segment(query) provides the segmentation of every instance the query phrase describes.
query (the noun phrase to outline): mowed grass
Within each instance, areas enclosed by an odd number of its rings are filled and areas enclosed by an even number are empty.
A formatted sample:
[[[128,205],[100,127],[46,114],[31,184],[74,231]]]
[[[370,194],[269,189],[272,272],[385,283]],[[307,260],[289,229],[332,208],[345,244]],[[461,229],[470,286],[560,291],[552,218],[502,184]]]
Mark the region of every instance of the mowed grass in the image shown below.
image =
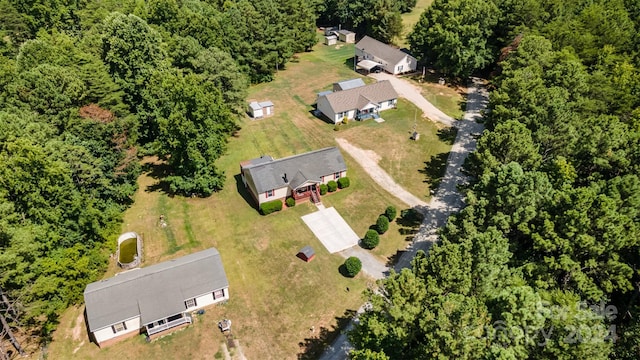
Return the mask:
[[[416,5],[411,12],[402,15],[403,32],[401,38],[397,40],[397,45],[401,47],[408,47],[409,45],[406,38],[408,34],[412,32],[414,27],[418,22],[423,12],[432,4],[433,0],[417,0]]]
[[[350,130],[334,132],[332,126],[310,115],[316,92],[327,88],[335,81],[356,77],[347,64],[354,45],[340,47],[317,45],[314,52],[299,54],[300,62],[288,64],[288,70],[279,72],[273,82],[252,87],[250,98],[274,101],[276,116],[254,121],[245,118],[238,134],[229,141],[227,154],[216,165],[226,171],[225,189],[205,199],[172,197],[154,188],[158,181],[153,175],[158,163],[149,158],[149,171],[140,177],[134,204],[124,215],[123,231],[138,231],[143,237],[146,266],[211,247],[219,248],[230,285],[230,301],[225,305],[210,307],[193,326],[150,344],[145,343],[141,337],[126,340],[105,349],[99,349],[89,342],[82,319],[82,308],[71,308],[64,315],[48,351],[50,359],[113,359],[183,358],[208,359],[221,356],[220,347],[224,339],[216,327],[216,322],[226,317],[233,320],[233,335],[239,339],[245,355],[251,359],[294,359],[304,352],[310,356],[327,344],[339,331],[335,329],[340,320],[363,304],[362,291],[373,282],[362,273],[353,279],[343,278],[337,270],[345,259],[336,254],[330,255],[302,221],[301,216],[317,210],[307,202],[268,216],[260,216],[239,178],[239,162],[268,153],[277,158],[337,144],[333,137],[348,135]],[[401,209],[406,207],[377,185],[348,154],[344,154],[352,187],[322,198],[325,205],[335,207],[358,235],[362,236],[389,204]],[[408,244],[398,224],[394,223],[383,237],[377,254],[383,260]],[[304,245],[312,245],[317,255],[311,263],[305,263],[294,256]],[[360,130],[376,132],[384,128],[363,123]],[[367,148],[366,144],[353,135],[355,145]],[[117,270],[112,263],[105,277],[112,276]],[[159,226],[159,216],[164,215],[167,227]],[[397,145],[402,148],[410,144],[405,139]],[[417,162],[427,161],[426,156],[418,156]],[[408,130],[401,126],[405,137]]]

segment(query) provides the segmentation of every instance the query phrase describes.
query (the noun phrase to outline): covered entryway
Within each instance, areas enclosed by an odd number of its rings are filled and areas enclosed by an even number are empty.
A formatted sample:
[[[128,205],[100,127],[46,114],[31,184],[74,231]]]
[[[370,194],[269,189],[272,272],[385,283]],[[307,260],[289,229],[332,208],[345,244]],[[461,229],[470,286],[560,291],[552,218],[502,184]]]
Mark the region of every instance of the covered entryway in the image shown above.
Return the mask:
[[[302,219],[320,241],[327,249],[331,254],[351,247],[358,244],[359,240],[358,236],[345,221],[335,208],[331,207],[330,208],[322,209],[316,212],[303,216]]]

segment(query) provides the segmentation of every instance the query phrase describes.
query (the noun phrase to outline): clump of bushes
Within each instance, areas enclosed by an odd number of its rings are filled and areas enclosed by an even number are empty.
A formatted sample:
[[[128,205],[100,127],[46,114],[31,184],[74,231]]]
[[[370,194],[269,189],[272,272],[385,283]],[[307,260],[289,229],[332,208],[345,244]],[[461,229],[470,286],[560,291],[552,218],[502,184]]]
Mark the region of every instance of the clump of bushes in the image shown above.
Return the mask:
[[[287,207],[292,207],[296,205],[296,202],[294,198],[292,197],[288,197],[285,201]]]
[[[352,256],[352,257],[347,258],[344,263],[344,268],[347,276],[352,277],[356,276],[360,271],[362,267],[362,263],[360,259],[357,257]]]
[[[387,215],[380,215],[377,220],[376,225],[377,232],[380,234],[384,234],[389,228],[389,219],[385,216]]]
[[[338,188],[342,189],[347,188],[350,186],[350,181],[348,177],[341,177],[343,178],[339,178],[337,182]]]
[[[275,200],[267,202],[261,204],[260,207],[260,211],[263,215],[267,215],[272,213],[278,211],[282,210],[283,204],[281,200]]]
[[[338,186],[336,182],[337,181],[332,180],[327,183],[328,191],[330,192],[334,192],[336,191]]]
[[[379,243],[380,240],[378,232],[375,230],[369,229],[371,230],[368,230],[364,237],[362,241],[363,246],[367,249],[372,249],[376,247]]]
[[[325,184],[320,184],[319,188],[320,192],[320,195],[324,195],[326,194],[328,190],[328,186]]]
[[[385,211],[385,215],[391,223],[395,219],[397,215],[397,211],[395,207],[393,206],[388,206]]]

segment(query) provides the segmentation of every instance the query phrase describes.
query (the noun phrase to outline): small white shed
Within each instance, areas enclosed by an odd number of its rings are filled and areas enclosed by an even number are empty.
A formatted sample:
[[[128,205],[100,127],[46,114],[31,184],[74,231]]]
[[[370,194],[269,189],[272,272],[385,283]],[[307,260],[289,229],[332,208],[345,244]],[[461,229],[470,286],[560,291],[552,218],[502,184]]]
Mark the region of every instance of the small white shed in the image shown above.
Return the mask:
[[[346,43],[355,43],[355,33],[348,30],[339,30],[338,32],[339,40]]]
[[[335,35],[331,35],[329,36],[325,36],[325,45],[335,45],[337,42],[337,37]]]
[[[274,105],[271,101],[267,101],[261,102],[252,101],[249,105],[249,115],[253,118],[260,118],[273,115],[274,111]]]

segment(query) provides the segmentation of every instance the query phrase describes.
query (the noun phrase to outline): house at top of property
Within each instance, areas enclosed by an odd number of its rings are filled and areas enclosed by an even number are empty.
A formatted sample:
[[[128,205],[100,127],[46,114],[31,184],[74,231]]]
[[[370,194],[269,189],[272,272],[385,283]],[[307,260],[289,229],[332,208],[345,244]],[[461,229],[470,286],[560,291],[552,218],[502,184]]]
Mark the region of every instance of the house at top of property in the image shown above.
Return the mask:
[[[214,247],[206,250],[144,268],[131,270],[117,275],[111,278],[88,284],[84,292],[86,309],[85,314],[90,337],[98,346],[102,347],[128,337],[143,333],[155,337],[170,329],[188,325],[192,322],[190,312],[212,304],[228,300],[228,281],[218,252]]]
[[[346,176],[347,166],[341,153],[337,147],[330,147],[279,159],[275,159],[270,156],[264,156],[240,163],[242,181],[258,205],[268,201],[285,199],[290,196],[297,200],[310,198],[316,202],[319,198],[319,185]]]
[[[370,71],[376,67],[380,67],[387,72],[395,75],[398,74],[415,71],[417,67],[417,60],[412,56],[406,53],[401,50],[367,36],[358,41],[355,46],[356,62],[359,68]]]
[[[398,95],[392,85],[388,80],[384,80],[368,85],[352,88],[345,90],[319,94],[317,101],[317,110],[334,123],[338,123],[342,122],[344,118],[362,120],[373,117],[377,117],[379,112],[396,107]]]
[[[333,91],[342,91],[364,86],[366,85],[362,79],[360,78],[353,78],[355,79],[346,80],[339,82],[333,84]]]

